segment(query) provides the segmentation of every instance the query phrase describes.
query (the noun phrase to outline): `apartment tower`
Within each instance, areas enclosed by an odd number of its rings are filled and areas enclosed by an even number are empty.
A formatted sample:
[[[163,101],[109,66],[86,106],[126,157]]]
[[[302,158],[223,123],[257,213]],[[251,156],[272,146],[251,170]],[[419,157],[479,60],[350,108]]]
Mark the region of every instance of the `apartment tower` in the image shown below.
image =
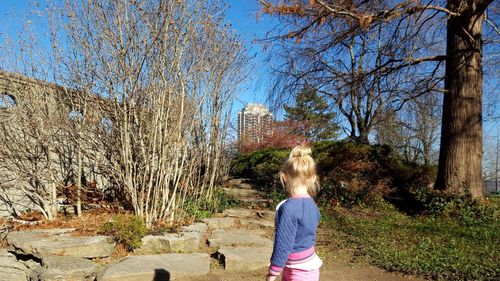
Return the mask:
[[[267,107],[261,104],[249,103],[243,109],[238,112],[238,140],[242,143],[250,144],[251,143],[258,143],[262,141],[265,136],[271,133],[271,129],[273,118],[272,114]]]

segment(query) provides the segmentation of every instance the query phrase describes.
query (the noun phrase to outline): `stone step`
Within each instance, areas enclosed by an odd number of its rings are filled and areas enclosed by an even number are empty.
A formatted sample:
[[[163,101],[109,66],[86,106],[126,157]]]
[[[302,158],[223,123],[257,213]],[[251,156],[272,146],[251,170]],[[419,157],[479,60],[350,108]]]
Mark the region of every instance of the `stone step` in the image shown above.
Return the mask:
[[[253,211],[248,209],[242,208],[231,208],[229,209],[225,209],[223,212],[224,215],[228,217],[242,218],[255,217],[256,213]]]
[[[195,252],[199,250],[202,238],[205,234],[208,226],[204,223],[197,223],[192,225],[183,227],[181,228],[181,232],[177,233],[166,233],[162,235],[147,235],[141,239],[141,247],[134,252],[138,254],[153,254],[176,253],[184,253]]]
[[[225,217],[221,218],[211,218],[203,219],[202,221],[206,223],[207,223],[208,227],[212,228],[213,229],[224,229],[233,228],[235,225],[235,219],[230,217]]]
[[[172,280],[191,277],[202,276],[209,273],[211,259],[208,254],[196,253],[191,254],[170,254],[158,255],[136,256],[130,256],[118,263],[110,266],[104,270],[102,274],[97,279],[97,281],[126,281],[149,280]]]
[[[257,218],[270,220],[274,220],[275,211],[261,210],[254,210],[243,208],[229,208],[231,209],[226,209],[223,211],[223,215],[227,217],[232,217],[242,219],[253,219]]]
[[[244,203],[263,203],[270,204],[274,201],[272,199],[268,199],[255,197],[241,197],[243,198],[238,198],[238,200]]]
[[[94,280],[96,275],[97,267],[94,263],[87,259],[75,257],[59,256],[48,256],[43,258],[42,263],[44,270],[40,280],[49,281],[73,281]]]
[[[54,255],[65,256],[89,258],[99,258],[111,256],[115,249],[115,243],[111,242],[110,238],[106,236],[71,236],[71,231],[64,229],[53,229],[49,230],[41,230],[19,231],[9,233],[7,237],[7,241],[11,249],[17,253],[27,255],[32,255],[41,259],[45,256],[50,256]]]
[[[26,281],[30,280],[30,276],[28,268],[22,263],[18,261],[14,255],[3,250],[0,250],[0,280],[19,281]]]
[[[211,236],[208,240],[208,246],[213,247],[231,246],[232,247],[243,246],[252,247],[250,246],[259,247],[272,247],[273,243],[272,240],[262,237],[266,232],[257,233],[259,232],[251,232],[247,230],[242,229],[234,230],[226,230],[218,229],[213,231]]]
[[[228,247],[224,246],[219,248],[217,252],[217,256],[219,260],[223,265],[226,271],[231,272],[242,272],[251,271],[268,267],[270,258],[272,253],[272,247]]]
[[[274,222],[270,220],[260,219],[246,219],[244,220],[240,220],[240,224],[242,227],[249,228],[255,228],[259,229],[263,228],[266,229],[274,228]]]
[[[243,198],[247,198],[252,197],[257,198],[261,198],[265,196],[265,193],[256,190],[250,189],[229,188],[228,188],[223,188],[224,192],[230,196],[236,198],[236,199]]]
[[[251,185],[250,183],[251,181],[247,179],[230,179],[230,180],[226,182],[226,186],[230,187],[230,188],[249,189],[253,189],[252,183]]]

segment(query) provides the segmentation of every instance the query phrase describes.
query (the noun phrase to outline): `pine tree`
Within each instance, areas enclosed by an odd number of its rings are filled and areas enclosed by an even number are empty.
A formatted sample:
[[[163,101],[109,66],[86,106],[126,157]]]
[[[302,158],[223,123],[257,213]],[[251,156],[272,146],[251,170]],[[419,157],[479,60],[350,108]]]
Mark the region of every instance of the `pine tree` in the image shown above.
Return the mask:
[[[334,120],[335,116],[334,112],[330,111],[328,104],[322,96],[318,95],[316,89],[310,87],[306,87],[296,95],[294,106],[283,106],[286,112],[285,119],[301,123],[302,125],[297,133],[302,134],[312,141],[317,141],[331,139],[337,137],[339,128],[338,124]]]

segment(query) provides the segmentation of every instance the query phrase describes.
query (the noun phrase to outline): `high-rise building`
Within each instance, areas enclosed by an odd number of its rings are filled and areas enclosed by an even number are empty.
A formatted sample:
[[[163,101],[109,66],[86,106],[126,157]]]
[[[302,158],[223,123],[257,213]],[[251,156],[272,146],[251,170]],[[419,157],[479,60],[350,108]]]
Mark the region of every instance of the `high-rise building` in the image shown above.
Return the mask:
[[[261,104],[249,103],[242,110],[238,112],[238,139],[240,142],[251,143],[257,143],[261,142],[266,135],[271,133],[271,129],[273,118],[272,114],[267,107]]]

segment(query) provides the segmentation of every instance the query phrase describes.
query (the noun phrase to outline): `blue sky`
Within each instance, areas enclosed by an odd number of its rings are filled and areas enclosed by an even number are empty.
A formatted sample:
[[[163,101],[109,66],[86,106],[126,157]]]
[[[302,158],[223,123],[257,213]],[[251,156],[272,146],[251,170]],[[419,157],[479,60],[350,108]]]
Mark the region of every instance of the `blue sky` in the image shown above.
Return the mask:
[[[258,17],[260,7],[259,6],[258,0],[233,0],[228,2],[227,18],[235,31],[246,44],[248,55],[253,58],[252,62],[251,75],[243,85],[239,89],[233,110],[235,112],[242,108],[247,102],[255,102],[264,103],[266,99],[268,86],[267,82],[270,80],[268,64],[266,61],[267,56],[263,53],[259,44],[255,43],[255,41],[264,37],[266,33],[274,26],[275,22],[270,17],[263,15]],[[28,24],[32,26],[35,30],[44,28],[44,23],[45,17],[43,17],[48,1],[42,0],[37,1],[29,0],[0,0],[0,45],[4,44],[4,36],[6,35],[12,39],[15,39],[17,32],[21,31],[24,25]],[[36,11],[39,11],[41,16],[37,16]],[[43,29],[42,33],[47,31]],[[31,21],[28,23],[27,18]]]
[[[245,42],[248,49],[248,54],[252,57],[254,57],[251,74],[248,80],[242,87],[235,104],[235,109],[238,110],[243,107],[246,102],[257,102],[264,103],[267,96],[268,87],[270,78],[269,74],[270,70],[267,61],[267,56],[262,50],[260,45],[255,41],[265,37],[266,33],[274,27],[277,21],[267,16],[259,14],[260,8],[258,0],[234,0],[229,2],[229,7],[227,13],[227,17],[232,26]]]
[[[249,56],[253,57],[252,66],[248,80],[241,86],[237,94],[237,98],[233,108],[233,117],[247,102],[256,102],[265,103],[271,78],[269,62],[267,62],[267,55],[255,41],[264,38],[267,32],[273,28],[277,23],[276,19],[271,18],[265,15],[259,15],[260,7],[258,0],[228,0],[227,18],[235,31],[246,44]],[[41,30],[45,27],[46,23],[42,22],[46,19],[43,15],[48,1],[42,0],[37,1],[31,0],[0,0],[0,46],[5,44],[3,39],[6,35],[11,38],[15,38],[16,34],[27,24],[31,25],[34,30]],[[492,134],[497,136],[500,126],[498,120],[485,122],[485,135]],[[495,79],[486,82],[494,86],[485,86],[485,92],[491,89],[498,90],[499,79]],[[498,111],[498,105],[492,109]],[[40,12],[38,17],[37,11]],[[28,17],[31,21],[26,20]]]

